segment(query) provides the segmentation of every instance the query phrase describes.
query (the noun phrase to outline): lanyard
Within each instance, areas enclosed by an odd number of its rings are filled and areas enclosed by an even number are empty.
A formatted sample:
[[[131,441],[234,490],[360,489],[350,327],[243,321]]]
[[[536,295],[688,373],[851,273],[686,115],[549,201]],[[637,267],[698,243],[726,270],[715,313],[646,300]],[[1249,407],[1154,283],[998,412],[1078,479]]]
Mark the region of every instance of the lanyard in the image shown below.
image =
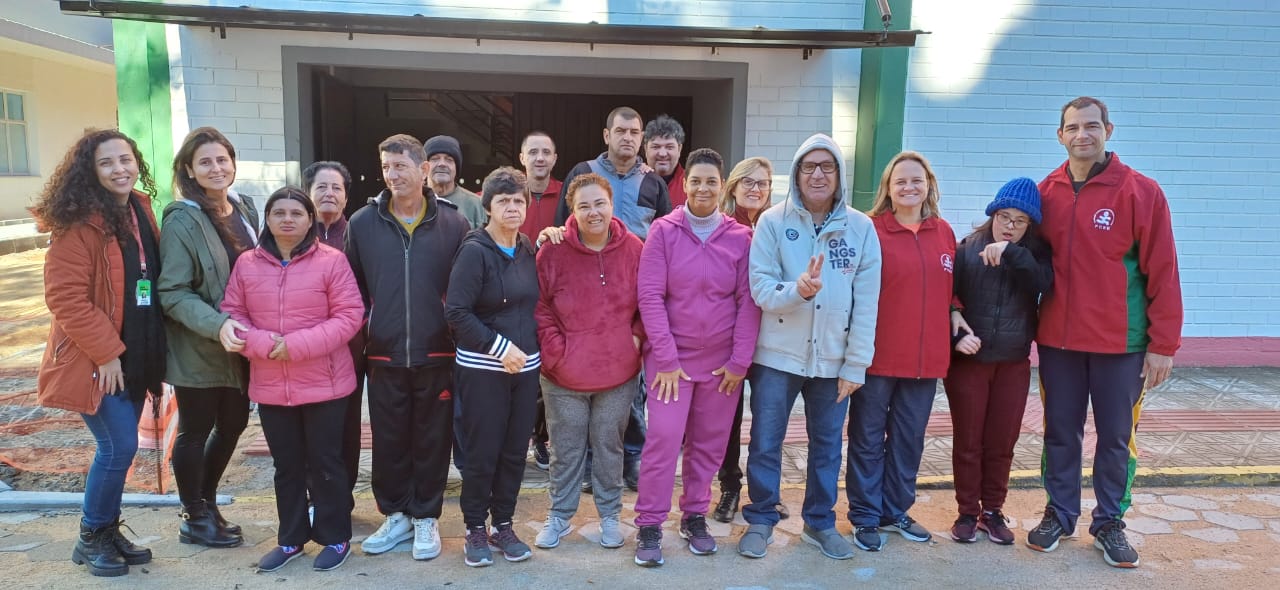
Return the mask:
[[[141,275],[143,279],[147,278],[147,263],[145,249],[141,238],[139,225],[140,221],[132,204],[130,204],[129,208],[132,218],[132,232],[138,247],[138,252],[141,270]]]

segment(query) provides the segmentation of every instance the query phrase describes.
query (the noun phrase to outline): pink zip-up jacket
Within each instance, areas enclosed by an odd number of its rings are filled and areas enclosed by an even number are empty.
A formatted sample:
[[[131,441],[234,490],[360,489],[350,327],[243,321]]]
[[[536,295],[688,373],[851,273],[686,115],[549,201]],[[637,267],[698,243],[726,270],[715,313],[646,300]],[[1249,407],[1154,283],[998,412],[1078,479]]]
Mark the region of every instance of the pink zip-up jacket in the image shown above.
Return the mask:
[[[721,214],[721,222],[704,244],[693,232],[686,217],[687,208],[682,207],[653,222],[641,255],[638,288],[639,309],[647,338],[644,348],[646,383],[654,383],[656,372],[668,372],[680,367],[694,381],[720,380],[711,373],[722,366],[739,375],[745,375],[751,363],[760,326],[761,312],[750,295],[749,256],[752,230]]]
[[[260,246],[242,254],[230,275],[221,310],[250,329],[242,337],[247,341],[242,354],[250,360],[249,398],[256,402],[270,405],[293,406],[323,402],[348,396],[355,387],[354,365],[347,344],[361,327],[364,309],[360,293],[344,253],[317,242],[305,252],[293,257],[287,266]],[[289,361],[279,361],[268,358],[274,346],[273,334],[283,335]]]

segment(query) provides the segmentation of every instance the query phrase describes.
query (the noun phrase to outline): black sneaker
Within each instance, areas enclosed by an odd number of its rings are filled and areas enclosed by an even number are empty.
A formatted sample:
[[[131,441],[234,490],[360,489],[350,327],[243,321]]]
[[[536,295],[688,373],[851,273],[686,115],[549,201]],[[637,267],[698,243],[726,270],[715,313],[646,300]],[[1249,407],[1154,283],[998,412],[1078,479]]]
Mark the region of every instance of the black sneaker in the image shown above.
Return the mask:
[[[1094,547],[1103,552],[1104,560],[1111,566],[1121,568],[1137,568],[1139,564],[1139,557],[1136,551],[1128,542],[1124,531],[1125,525],[1123,521],[1115,520],[1106,524],[1100,529],[1095,537]]]
[[[351,546],[349,542],[339,543],[325,546],[317,556],[313,563],[313,569],[316,571],[330,571],[336,569],[345,563],[351,554]]]
[[[904,515],[895,521],[882,521],[880,528],[889,531],[895,531],[908,540],[915,542],[925,542],[931,539],[931,533],[908,515]]]
[[[278,571],[290,562],[303,555],[303,546],[277,546],[260,559],[257,565],[257,571],[260,573],[265,573]]]
[[[538,469],[545,471],[549,471],[550,457],[549,445],[545,442],[536,442],[533,446],[533,454],[535,465]]]
[[[489,544],[499,549],[508,562],[519,562],[530,558],[532,554],[529,546],[519,539],[509,522],[496,525],[494,533],[489,537]]]
[[[720,522],[727,523],[731,522],[738,511],[740,500],[740,489],[723,489],[719,500],[713,513],[713,518]]]
[[[877,552],[881,550],[883,543],[878,527],[872,526],[863,526],[855,528],[853,539],[856,546],[863,550],[873,552]]]
[[[656,567],[664,564],[661,548],[662,532],[661,527],[654,525],[640,526],[637,537],[637,548],[634,559],[635,563],[642,567]]]
[[[492,552],[489,546],[489,539],[488,530],[485,524],[467,528],[464,549],[464,563],[470,567],[484,567],[493,564]]]
[[[1051,552],[1058,547],[1060,539],[1066,532],[1057,518],[1055,509],[1050,506],[1046,506],[1043,519],[1039,525],[1028,534],[1026,543],[1029,548],[1042,552]]]

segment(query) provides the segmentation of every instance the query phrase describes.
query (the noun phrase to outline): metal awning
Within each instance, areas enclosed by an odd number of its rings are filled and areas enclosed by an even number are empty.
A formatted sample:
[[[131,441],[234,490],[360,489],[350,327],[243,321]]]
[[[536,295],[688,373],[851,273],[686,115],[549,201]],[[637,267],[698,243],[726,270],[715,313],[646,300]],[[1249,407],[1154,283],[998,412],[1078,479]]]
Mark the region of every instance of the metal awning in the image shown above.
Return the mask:
[[[60,0],[60,7],[63,13],[108,18],[215,27],[225,35],[226,28],[243,28],[346,33],[349,38],[355,34],[392,35],[514,41],[728,48],[802,49],[806,58],[812,50],[914,46],[918,35],[928,33],[920,30],[780,30],[763,28],[728,28],[634,25],[441,18],[418,15],[404,16],[262,9],[247,7],[216,7],[168,4],[155,2],[96,0]]]

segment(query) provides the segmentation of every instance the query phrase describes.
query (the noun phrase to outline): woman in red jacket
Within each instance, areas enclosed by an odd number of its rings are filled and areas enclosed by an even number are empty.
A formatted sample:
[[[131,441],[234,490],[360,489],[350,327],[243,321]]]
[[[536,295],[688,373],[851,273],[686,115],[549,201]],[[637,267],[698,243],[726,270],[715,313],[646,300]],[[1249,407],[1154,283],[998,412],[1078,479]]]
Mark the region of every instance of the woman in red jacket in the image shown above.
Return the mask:
[[[534,542],[538,548],[553,549],[571,530],[570,521],[579,505],[579,482],[583,481],[590,451],[595,466],[590,473],[592,492],[600,520],[600,544],[607,548],[621,547],[624,541],[619,526],[623,480],[623,440],[640,367],[639,346],[643,336],[637,304],[637,274],[643,243],[614,216],[611,185],[603,177],[591,173],[576,176],[565,193],[570,211],[562,243],[544,245],[536,255],[540,294],[535,313],[543,362],[541,382],[546,408],[549,434],[554,443],[550,466],[551,504],[546,523]]]
[[[870,216],[875,224],[883,255],[882,276],[873,361],[867,372],[866,383],[852,395],[848,428],[848,459],[846,485],[849,503],[849,519],[855,528],[854,544],[867,551],[879,551],[882,545],[879,529],[897,532],[910,541],[925,542],[931,538],[931,533],[907,514],[915,499],[915,483],[923,448],[923,439],[939,379],[946,376],[950,358],[949,306],[952,299],[953,273],[956,240],[951,227],[940,217],[938,181],[927,160],[920,153],[904,151],[893,158],[884,171]]]
[[[259,561],[258,571],[274,572],[301,555],[309,539],[324,546],[315,559],[314,570],[325,571],[340,567],[350,555],[352,497],[340,446],[347,400],[355,385],[354,365],[346,344],[361,327],[364,307],[345,254],[317,241],[315,208],[306,192],[288,186],[273,193],[265,204],[266,224],[257,247],[242,254],[232,272],[221,308],[247,329],[239,335],[245,342],[241,353],[250,360],[249,398],[259,404],[259,414],[275,468],[274,481],[279,524],[278,545]],[[315,508],[314,523],[308,519],[308,496]]]
[[[39,370],[37,392],[41,406],[79,412],[98,445],[86,479],[79,537],[72,554],[72,562],[86,565],[93,576],[127,575],[130,566],[149,563],[152,551],[135,546],[120,533],[121,500],[127,473],[137,449],[139,420],[146,395],[159,396],[165,369],[165,337],[159,303],[154,297],[150,282],[159,272],[158,232],[149,197],[157,191],[148,167],[133,140],[113,129],[87,132],[63,158],[31,211],[42,229],[53,233],[44,266],[46,304],[52,316],[49,338]],[[146,194],[134,189],[140,177]]]

